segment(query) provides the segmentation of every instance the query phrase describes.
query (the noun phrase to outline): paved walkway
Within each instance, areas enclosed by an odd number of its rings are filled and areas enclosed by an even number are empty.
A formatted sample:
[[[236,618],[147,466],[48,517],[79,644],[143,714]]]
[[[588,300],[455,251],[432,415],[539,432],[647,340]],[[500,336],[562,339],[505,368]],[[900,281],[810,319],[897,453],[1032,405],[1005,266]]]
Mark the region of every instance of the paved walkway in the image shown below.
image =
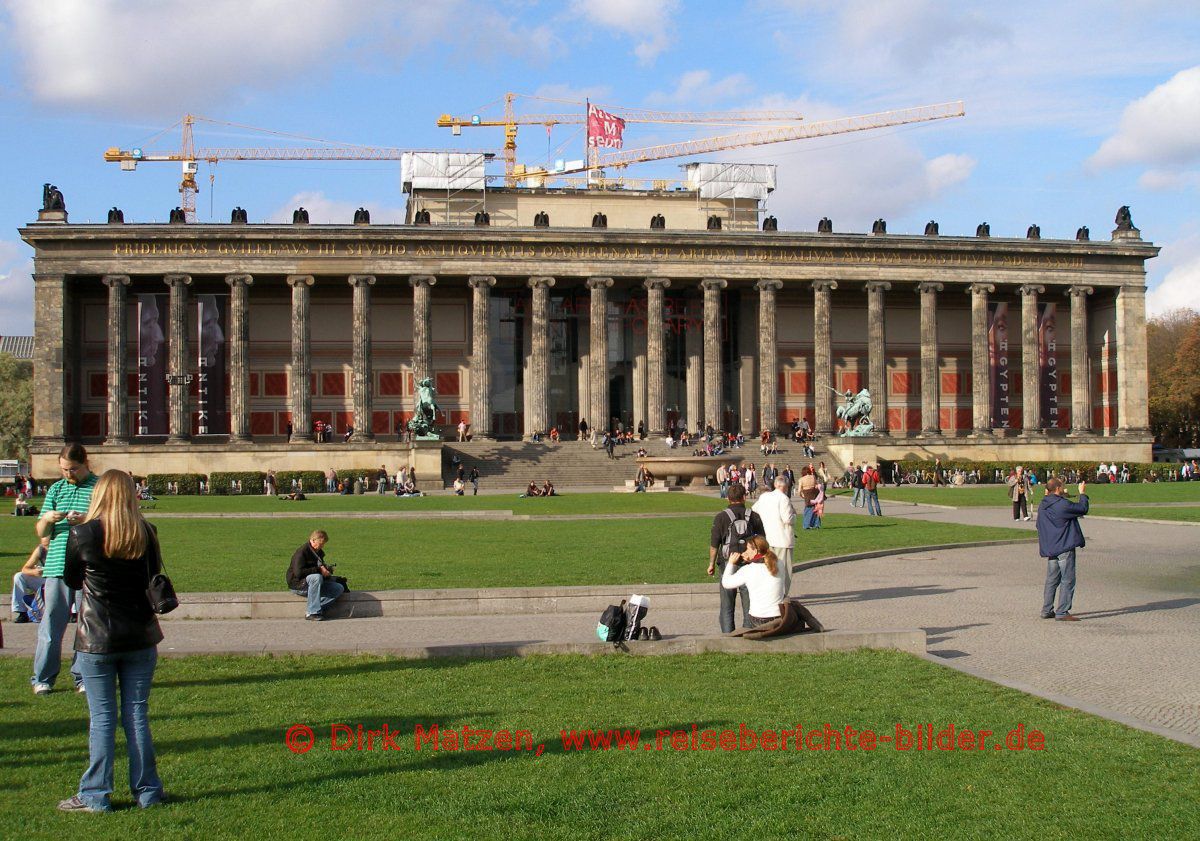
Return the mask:
[[[1083,621],[1069,624],[1039,619],[1044,563],[1030,545],[915,553],[821,567],[795,574],[792,588],[830,629],[925,628],[930,655],[951,666],[1200,746],[1200,565],[1195,528],[1184,525],[1146,525],[1093,518],[1084,522],[1089,545],[1079,553],[1075,614]],[[356,619],[315,624],[301,620],[211,620],[170,622],[164,649],[177,652],[256,651],[383,650],[477,642],[581,642],[594,640],[595,614]],[[1035,523],[1013,523],[1008,509],[946,509],[885,503],[887,515],[975,525],[1002,525],[1032,531]],[[712,611],[653,609],[649,621],[674,637],[715,633],[715,588]],[[14,654],[28,653],[33,642],[33,627],[5,624],[6,642]],[[852,511],[848,501],[837,501],[830,512]]]

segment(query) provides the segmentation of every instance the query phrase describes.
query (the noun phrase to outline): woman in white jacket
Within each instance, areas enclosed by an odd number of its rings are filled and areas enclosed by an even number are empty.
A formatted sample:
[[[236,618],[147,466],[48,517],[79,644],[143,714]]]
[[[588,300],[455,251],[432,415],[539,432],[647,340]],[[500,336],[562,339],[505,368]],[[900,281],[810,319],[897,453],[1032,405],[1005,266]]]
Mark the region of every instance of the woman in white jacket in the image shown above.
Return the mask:
[[[733,591],[745,585],[749,593],[749,611],[751,627],[759,627],[780,617],[780,604],[786,597],[785,585],[778,560],[764,537],[756,535],[746,540],[746,550],[731,554],[722,576],[722,586]]]

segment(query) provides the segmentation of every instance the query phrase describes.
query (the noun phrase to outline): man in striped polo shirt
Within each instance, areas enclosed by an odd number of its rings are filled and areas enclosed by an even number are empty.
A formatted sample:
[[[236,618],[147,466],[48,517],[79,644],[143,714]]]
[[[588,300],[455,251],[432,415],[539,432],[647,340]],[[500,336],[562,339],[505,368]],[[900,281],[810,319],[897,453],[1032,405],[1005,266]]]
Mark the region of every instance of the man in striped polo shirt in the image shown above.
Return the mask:
[[[74,594],[62,580],[68,538],[71,527],[84,521],[97,478],[89,469],[86,450],[79,444],[69,444],[60,451],[59,467],[63,477],[48,489],[36,528],[39,538],[51,538],[44,569],[45,612],[40,624],[31,680],[34,695],[50,694],[60,670],[62,639],[68,621]],[[83,692],[82,678],[75,670],[73,658],[72,673],[78,691]]]

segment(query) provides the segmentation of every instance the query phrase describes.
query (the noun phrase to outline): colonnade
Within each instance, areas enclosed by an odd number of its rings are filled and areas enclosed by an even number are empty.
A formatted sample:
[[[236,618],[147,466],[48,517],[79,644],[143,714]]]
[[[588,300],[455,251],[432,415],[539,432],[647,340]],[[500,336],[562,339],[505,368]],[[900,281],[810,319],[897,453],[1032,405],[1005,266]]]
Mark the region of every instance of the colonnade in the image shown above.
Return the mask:
[[[703,298],[702,343],[687,342],[688,421],[719,425],[722,416],[721,293],[729,284],[725,278],[705,278],[697,282]],[[472,301],[470,420],[476,437],[492,437],[491,362],[491,305],[495,276],[469,276]],[[191,277],[171,273],[162,278],[169,291],[168,443],[185,443],[191,435],[187,401],[186,310]],[[1117,296],[1119,418],[1122,431],[1142,431],[1147,426],[1144,394],[1140,397],[1129,369],[1142,358],[1137,347],[1138,325],[1144,338],[1144,288],[1121,287]],[[102,279],[108,291],[108,439],[109,444],[129,443],[126,379],[126,303],[130,277],[108,274]],[[253,276],[233,273],[224,278],[231,290],[229,328],[230,440],[249,440],[248,306]],[[311,426],[311,275],[291,275],[286,278],[291,291],[291,371],[288,400],[294,429],[303,435]],[[549,427],[549,296],[555,277],[533,276],[526,280],[532,297],[525,434]],[[347,277],[353,296],[353,354],[352,395],[355,438],[372,441],[373,380],[370,326],[372,275],[356,274]],[[758,426],[749,432],[778,425],[776,296],[784,281],[764,278],[753,285],[758,294]],[[946,290],[943,282],[916,283],[920,307],[921,434],[940,435],[939,400],[938,299]],[[647,299],[646,376],[645,395],[648,432],[662,434],[665,421],[664,293],[674,281],[649,277],[641,284]],[[813,395],[817,433],[833,433],[831,299],[837,280],[807,282],[813,294]],[[589,277],[590,340],[587,351],[591,417],[594,423],[609,416],[607,303],[613,277]],[[998,284],[976,282],[964,287],[971,298],[973,435],[991,434],[988,352],[988,299]],[[1087,349],[1089,285],[1062,286],[1071,303],[1071,434],[1091,434]],[[887,432],[886,331],[884,297],[894,283],[870,280],[867,284],[867,381],[875,407],[873,418],[881,434]],[[439,279],[431,275],[410,275],[413,307],[412,370],[417,380],[432,375],[431,294]],[[1023,383],[1038,382],[1037,305],[1047,286],[1020,284]],[[1023,388],[1023,433],[1039,432],[1038,388]]]

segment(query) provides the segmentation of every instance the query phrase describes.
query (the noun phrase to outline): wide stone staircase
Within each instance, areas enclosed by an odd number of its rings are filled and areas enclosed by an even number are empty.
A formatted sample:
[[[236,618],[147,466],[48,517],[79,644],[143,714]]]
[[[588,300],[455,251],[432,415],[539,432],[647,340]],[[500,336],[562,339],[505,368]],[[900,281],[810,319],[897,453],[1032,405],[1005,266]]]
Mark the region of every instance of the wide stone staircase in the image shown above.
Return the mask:
[[[612,459],[600,448],[593,450],[589,443],[572,440],[557,443],[517,441],[445,442],[442,453],[442,479],[444,488],[452,484],[458,468],[453,461],[456,455],[462,463],[464,477],[469,476],[472,466],[479,467],[480,487],[487,490],[504,489],[523,491],[532,480],[540,486],[548,479],[560,490],[589,487],[610,489],[624,486],[635,478],[638,468],[636,452],[641,446],[649,456],[687,455],[687,451],[669,450],[660,438],[648,439],[639,443],[617,445]],[[801,447],[794,442],[779,441],[780,452],[778,456],[763,457],[756,440],[731,451],[726,462],[753,463],[760,472],[765,462],[774,461],[779,468],[789,463],[798,474],[805,461]],[[818,458],[822,457],[818,446]]]

